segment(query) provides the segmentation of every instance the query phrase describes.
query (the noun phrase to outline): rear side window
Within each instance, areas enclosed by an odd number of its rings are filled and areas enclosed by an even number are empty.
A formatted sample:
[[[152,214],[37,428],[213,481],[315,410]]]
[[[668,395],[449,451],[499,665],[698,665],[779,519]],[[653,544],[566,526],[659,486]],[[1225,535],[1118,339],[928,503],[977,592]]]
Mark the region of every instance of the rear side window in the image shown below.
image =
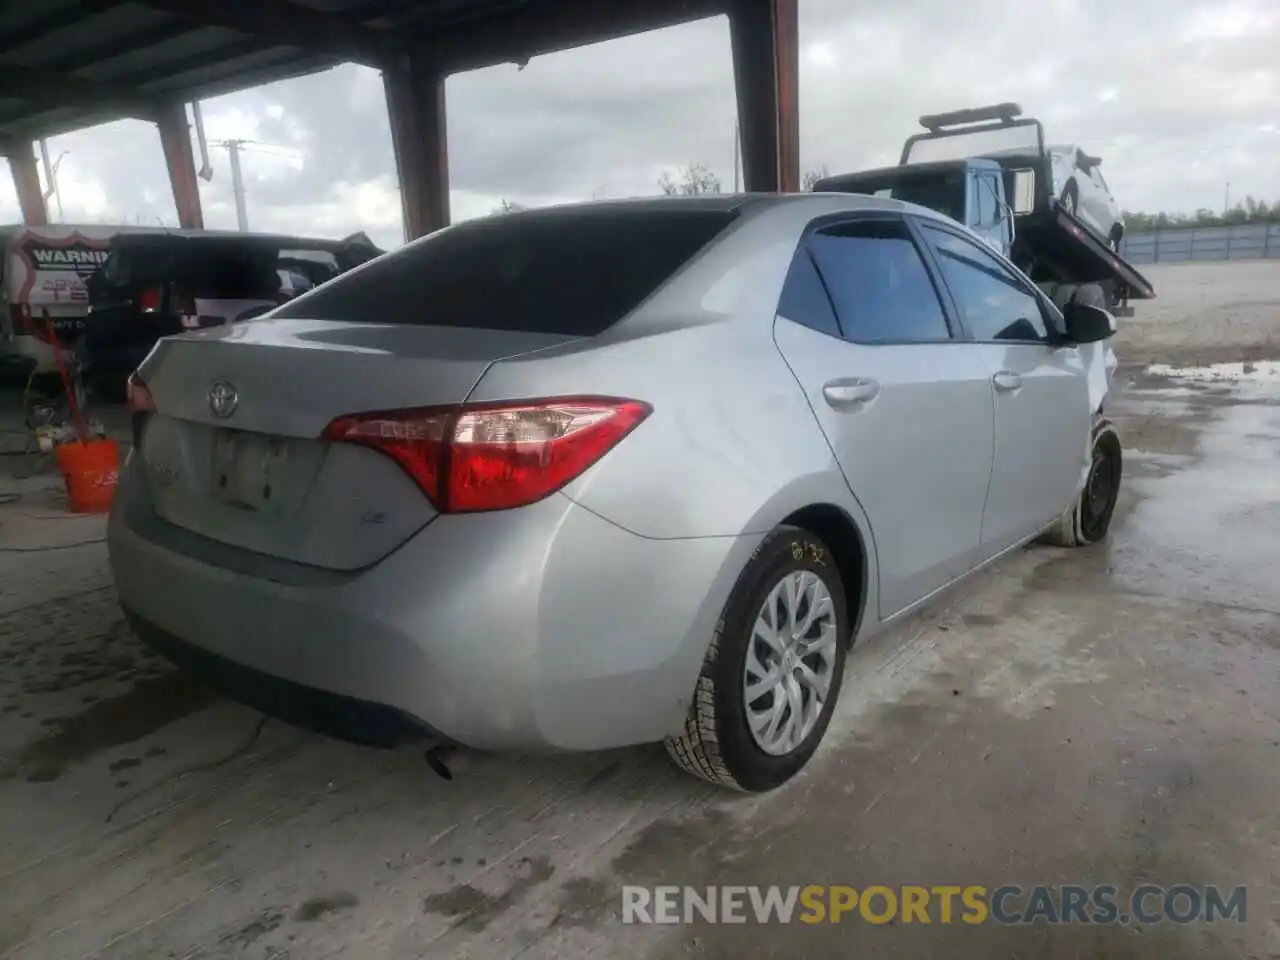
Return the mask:
[[[793,259],[781,296],[778,313],[787,319],[835,337],[840,337],[841,333],[831,301],[809,251],[803,244]]]
[[[260,299],[273,297],[281,288],[275,253],[241,249],[219,244],[206,247],[195,246],[175,266],[169,279],[184,286],[194,297],[213,299]]]
[[[471,221],[423,239],[373,261],[274,311],[273,316],[377,323],[463,327],[582,336],[596,336],[628,314],[734,220],[732,210],[621,210],[516,214]]]
[[[834,302],[836,313],[847,340],[863,343],[949,341],[950,333],[940,300],[907,225],[900,221],[855,221],[816,232],[808,240],[818,268]]]

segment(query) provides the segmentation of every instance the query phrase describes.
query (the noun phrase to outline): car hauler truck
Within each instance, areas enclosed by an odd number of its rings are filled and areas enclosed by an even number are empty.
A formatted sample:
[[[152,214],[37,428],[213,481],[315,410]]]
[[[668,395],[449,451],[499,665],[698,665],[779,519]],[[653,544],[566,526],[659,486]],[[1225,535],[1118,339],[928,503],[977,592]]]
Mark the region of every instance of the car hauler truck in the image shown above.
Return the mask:
[[[961,222],[996,248],[1062,306],[1083,289],[1118,316],[1133,315],[1128,301],[1155,298],[1154,288],[1146,278],[1059,202],[1052,180],[1052,160],[1046,148],[1043,128],[1038,120],[1023,117],[1018,104],[1004,104],[919,118],[925,130],[906,139],[898,166],[828,177],[815,183],[813,190],[880,195],[915,203],[945,214]]]

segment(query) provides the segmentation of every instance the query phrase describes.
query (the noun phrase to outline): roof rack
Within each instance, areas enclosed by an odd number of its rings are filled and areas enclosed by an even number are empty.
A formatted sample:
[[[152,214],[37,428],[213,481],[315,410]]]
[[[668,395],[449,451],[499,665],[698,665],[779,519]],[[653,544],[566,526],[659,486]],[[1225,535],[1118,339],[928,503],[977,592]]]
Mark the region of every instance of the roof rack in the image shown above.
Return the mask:
[[[923,116],[919,118],[920,124],[931,133],[939,133],[945,128],[998,120],[1001,124],[1009,124],[1022,115],[1022,109],[1018,103],[1006,102],[996,105]]]

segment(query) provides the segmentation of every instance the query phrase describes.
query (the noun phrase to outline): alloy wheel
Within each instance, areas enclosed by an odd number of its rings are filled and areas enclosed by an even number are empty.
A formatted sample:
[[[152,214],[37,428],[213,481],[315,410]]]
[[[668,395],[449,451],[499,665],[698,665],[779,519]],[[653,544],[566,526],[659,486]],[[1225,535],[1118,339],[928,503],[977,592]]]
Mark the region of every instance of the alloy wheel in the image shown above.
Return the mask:
[[[747,723],[755,743],[768,755],[783,756],[798,748],[815,728],[829,694],[837,661],[837,620],[831,593],[819,575],[807,570],[789,572],[768,594],[756,618],[748,645],[744,674],[744,700]]]

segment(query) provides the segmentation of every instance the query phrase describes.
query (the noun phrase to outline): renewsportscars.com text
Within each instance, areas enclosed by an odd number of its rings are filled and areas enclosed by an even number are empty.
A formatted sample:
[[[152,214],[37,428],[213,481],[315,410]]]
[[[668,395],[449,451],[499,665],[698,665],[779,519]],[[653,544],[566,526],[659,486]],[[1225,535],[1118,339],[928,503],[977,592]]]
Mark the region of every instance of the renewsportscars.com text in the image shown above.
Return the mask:
[[[764,924],[861,922],[871,924],[1092,924],[1246,922],[1247,888],[1181,885],[1166,887],[1142,885],[1123,895],[1115,885],[1079,886],[1007,885],[991,888],[976,885],[876,886],[864,887],[809,885],[805,886],[623,887],[622,922],[636,924],[753,923]]]

